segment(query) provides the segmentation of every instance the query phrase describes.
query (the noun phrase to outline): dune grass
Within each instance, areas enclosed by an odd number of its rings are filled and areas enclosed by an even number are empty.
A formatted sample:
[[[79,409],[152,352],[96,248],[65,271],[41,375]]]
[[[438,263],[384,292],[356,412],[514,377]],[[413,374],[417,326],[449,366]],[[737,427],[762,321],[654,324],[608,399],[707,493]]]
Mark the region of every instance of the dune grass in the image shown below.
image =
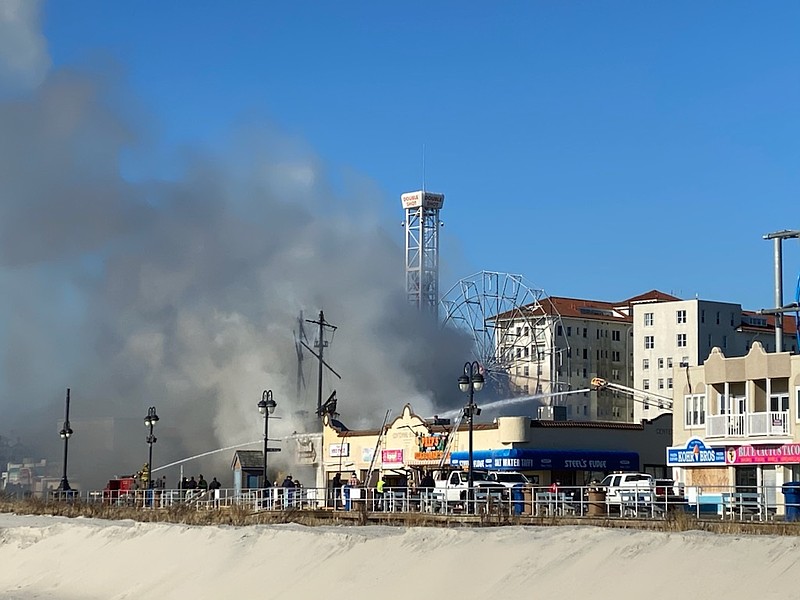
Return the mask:
[[[189,505],[179,505],[157,509],[75,501],[0,498],[0,512],[24,515],[43,515],[94,518],[113,520],[128,519],[143,522],[171,523],[198,526],[216,525],[241,526],[260,524],[295,523],[308,526],[331,525],[358,525],[379,524],[392,526],[435,527],[486,527],[516,525],[556,526],[565,525],[589,525],[613,528],[641,529],[670,532],[699,531],[723,534],[770,535],[793,536],[800,535],[800,522],[768,521],[734,521],[715,519],[697,519],[695,515],[676,511],[664,519],[581,518],[552,516],[543,518],[495,514],[478,516],[440,515],[413,513],[369,513],[365,511],[297,510],[253,511],[250,507],[235,506],[213,509],[202,509]]]

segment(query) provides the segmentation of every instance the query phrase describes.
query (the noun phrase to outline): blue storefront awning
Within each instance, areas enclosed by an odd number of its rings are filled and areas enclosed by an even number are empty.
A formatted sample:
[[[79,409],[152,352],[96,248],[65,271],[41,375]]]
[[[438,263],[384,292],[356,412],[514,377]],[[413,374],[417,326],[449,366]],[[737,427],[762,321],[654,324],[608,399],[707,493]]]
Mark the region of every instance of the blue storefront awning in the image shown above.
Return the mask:
[[[473,467],[497,470],[567,470],[590,471],[634,471],[639,469],[639,456],[637,452],[597,450],[512,449],[497,449],[495,450],[482,450],[473,452]],[[468,452],[460,451],[451,453],[450,464],[453,466],[468,466]]]

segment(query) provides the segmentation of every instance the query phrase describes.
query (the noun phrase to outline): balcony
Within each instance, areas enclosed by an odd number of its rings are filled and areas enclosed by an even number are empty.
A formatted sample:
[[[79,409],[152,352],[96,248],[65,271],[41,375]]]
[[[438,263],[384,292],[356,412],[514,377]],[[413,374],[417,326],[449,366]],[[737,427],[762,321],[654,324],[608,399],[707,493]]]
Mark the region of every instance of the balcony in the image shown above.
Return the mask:
[[[714,415],[707,415],[706,420],[706,438],[782,438],[791,437],[788,411],[770,411],[769,412]]]

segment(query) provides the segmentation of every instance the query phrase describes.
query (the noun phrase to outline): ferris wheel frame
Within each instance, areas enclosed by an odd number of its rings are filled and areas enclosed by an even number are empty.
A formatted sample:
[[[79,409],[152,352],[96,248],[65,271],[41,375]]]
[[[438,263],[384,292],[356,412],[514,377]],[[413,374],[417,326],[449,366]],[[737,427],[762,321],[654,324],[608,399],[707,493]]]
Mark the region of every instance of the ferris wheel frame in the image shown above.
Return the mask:
[[[517,394],[552,391],[556,386],[555,376],[560,358],[554,340],[556,327],[561,324],[561,317],[550,302],[546,310],[544,303],[547,297],[544,291],[528,284],[522,275],[489,271],[481,271],[473,275],[462,279],[452,286],[440,301],[443,327],[451,326],[468,333],[473,343],[472,353],[483,369],[484,374],[506,393]]]

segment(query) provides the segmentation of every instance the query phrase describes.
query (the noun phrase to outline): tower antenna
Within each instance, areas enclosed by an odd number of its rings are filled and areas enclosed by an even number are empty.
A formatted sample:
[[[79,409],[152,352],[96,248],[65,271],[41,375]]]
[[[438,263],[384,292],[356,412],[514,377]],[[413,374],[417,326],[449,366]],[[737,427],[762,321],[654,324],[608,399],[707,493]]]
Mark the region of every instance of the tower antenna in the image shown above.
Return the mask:
[[[422,188],[423,194],[425,191],[425,178],[426,174],[425,169],[425,143],[423,143],[422,148]]]

